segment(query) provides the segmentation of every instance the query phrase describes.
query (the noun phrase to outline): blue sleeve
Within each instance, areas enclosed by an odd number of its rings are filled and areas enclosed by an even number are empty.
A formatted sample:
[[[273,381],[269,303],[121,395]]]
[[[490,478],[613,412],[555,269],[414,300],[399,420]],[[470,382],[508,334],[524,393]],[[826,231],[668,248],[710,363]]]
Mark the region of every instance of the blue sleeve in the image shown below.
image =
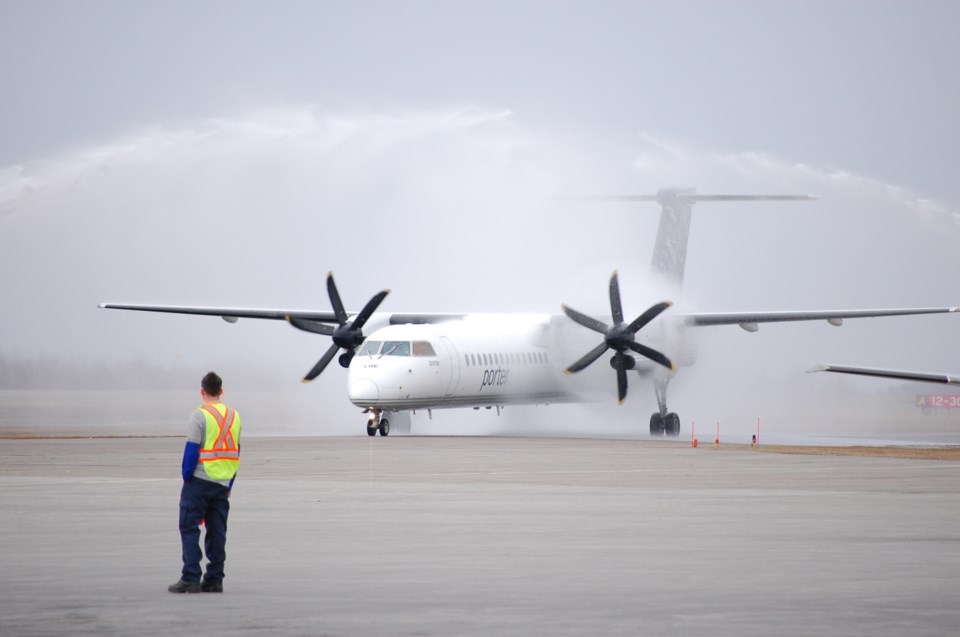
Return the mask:
[[[196,443],[187,441],[185,445],[182,464],[182,476],[185,481],[190,481],[193,477],[199,458],[200,445]]]
[[[236,473],[231,479],[229,483],[228,490],[232,490],[234,482],[236,478]],[[238,452],[240,448],[240,443],[237,444]]]

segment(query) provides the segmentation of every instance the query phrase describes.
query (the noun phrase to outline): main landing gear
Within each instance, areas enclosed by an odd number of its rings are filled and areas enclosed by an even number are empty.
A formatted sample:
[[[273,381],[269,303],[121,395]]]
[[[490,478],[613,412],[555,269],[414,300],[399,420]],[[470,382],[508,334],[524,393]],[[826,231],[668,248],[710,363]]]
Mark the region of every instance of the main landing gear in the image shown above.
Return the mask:
[[[384,437],[389,435],[390,429],[390,424],[388,419],[381,417],[381,410],[369,410],[368,414],[370,414],[367,425],[367,435],[373,437],[379,430],[380,435]]]
[[[651,415],[650,422],[650,435],[653,436],[665,435],[670,436],[678,436],[680,432],[680,418],[676,413],[672,412],[663,415],[659,412],[656,412]]]
[[[664,435],[674,437],[679,436],[680,430],[680,418],[676,413],[667,411],[666,398],[666,391],[669,377],[655,381],[655,390],[659,411],[652,414],[650,420],[650,436],[657,436]]]

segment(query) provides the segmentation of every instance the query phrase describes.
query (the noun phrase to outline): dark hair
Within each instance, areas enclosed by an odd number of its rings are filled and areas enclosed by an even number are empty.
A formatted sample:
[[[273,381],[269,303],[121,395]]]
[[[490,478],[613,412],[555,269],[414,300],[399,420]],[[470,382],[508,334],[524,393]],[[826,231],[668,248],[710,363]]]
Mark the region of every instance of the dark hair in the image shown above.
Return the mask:
[[[204,392],[210,396],[214,397],[219,396],[222,392],[222,378],[214,372],[211,371],[204,376],[201,382],[201,386]]]

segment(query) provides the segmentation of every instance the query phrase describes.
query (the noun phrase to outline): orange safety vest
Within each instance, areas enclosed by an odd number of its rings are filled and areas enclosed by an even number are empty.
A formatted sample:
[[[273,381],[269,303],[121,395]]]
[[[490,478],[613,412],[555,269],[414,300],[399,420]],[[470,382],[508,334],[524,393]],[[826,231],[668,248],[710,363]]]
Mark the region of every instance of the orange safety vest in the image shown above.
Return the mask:
[[[199,458],[208,477],[215,480],[230,480],[236,475],[240,462],[238,441],[240,437],[241,421],[238,413],[222,403],[206,403],[199,408],[204,414],[206,422],[204,447],[200,449]]]

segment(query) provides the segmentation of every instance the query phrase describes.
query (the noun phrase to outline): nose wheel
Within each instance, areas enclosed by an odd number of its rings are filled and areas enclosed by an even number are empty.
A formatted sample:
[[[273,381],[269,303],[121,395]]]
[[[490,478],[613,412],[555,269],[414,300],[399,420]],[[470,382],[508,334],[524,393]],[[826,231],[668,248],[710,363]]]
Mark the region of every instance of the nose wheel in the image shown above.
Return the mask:
[[[385,418],[381,418],[381,411],[371,410],[367,425],[367,435],[371,437],[375,436],[379,432],[382,437],[389,436],[390,428],[390,422]]]

